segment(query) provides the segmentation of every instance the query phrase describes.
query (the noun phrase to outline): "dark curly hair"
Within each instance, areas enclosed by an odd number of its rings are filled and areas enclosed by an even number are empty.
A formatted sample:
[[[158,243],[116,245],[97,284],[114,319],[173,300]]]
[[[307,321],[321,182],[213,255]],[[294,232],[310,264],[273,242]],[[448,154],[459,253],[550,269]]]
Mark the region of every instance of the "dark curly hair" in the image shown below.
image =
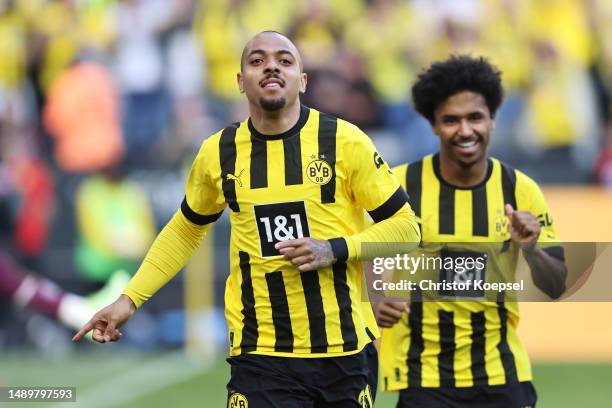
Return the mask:
[[[415,110],[425,117],[432,125],[435,121],[434,115],[436,108],[449,97],[459,92],[470,91],[481,94],[484,98],[492,117],[494,117],[503,99],[504,92],[501,81],[501,72],[494,66],[490,64],[486,58],[482,57],[475,58],[468,55],[452,55],[446,60],[433,63],[429,68],[420,73],[417,80],[412,88],[412,96]]]

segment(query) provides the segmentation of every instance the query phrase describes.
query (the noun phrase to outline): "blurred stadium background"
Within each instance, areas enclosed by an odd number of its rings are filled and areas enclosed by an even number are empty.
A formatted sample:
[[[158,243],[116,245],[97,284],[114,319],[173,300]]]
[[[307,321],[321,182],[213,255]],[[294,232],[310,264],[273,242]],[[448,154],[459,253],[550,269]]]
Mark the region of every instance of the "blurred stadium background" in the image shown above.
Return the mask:
[[[423,67],[456,51],[486,56],[503,71],[507,98],[498,115],[491,153],[542,183],[563,241],[612,241],[612,115],[612,2],[605,0],[43,0],[0,0],[0,253],[13,259],[21,270],[86,299],[87,312],[115,296],[118,270],[133,274],[152,239],[181,203],[185,173],[202,139],[248,113],[234,82],[243,45],[253,34],[269,28],[289,35],[301,51],[310,82],[303,103],[352,121],[367,131],[391,166],[434,151],[437,143],[426,122],[410,110],[409,84]],[[0,292],[0,386],[76,386],[78,403],[65,406],[224,407],[227,373],[222,293],[227,269],[228,219],[223,216],[184,272],[144,306],[127,327],[120,345],[71,344],[72,329],[33,308],[22,308]],[[605,407],[612,402],[612,303],[574,303],[523,304],[521,332],[535,363],[535,380],[542,407]],[[393,407],[395,396],[381,394],[377,407]]]

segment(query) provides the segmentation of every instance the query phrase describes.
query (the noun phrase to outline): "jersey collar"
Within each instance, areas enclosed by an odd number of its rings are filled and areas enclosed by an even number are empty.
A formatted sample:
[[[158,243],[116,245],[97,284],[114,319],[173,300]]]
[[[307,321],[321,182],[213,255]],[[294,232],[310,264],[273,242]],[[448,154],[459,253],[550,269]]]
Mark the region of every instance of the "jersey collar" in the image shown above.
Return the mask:
[[[445,185],[454,189],[465,190],[475,190],[483,186],[487,183],[491,176],[493,169],[493,163],[491,159],[487,157],[487,172],[485,177],[483,181],[473,186],[461,187],[463,186],[457,186],[450,183],[443,179],[440,169],[440,162],[439,153],[433,154],[432,161],[433,169],[436,176],[440,183]]]
[[[248,119],[248,127],[252,135],[257,138],[264,140],[275,140],[284,139],[292,136],[298,133],[303,127],[306,123],[309,117],[310,109],[304,105],[301,105],[300,111],[300,115],[298,120],[294,126],[288,130],[282,133],[273,135],[268,135],[258,132],[255,128],[252,123],[251,118]]]

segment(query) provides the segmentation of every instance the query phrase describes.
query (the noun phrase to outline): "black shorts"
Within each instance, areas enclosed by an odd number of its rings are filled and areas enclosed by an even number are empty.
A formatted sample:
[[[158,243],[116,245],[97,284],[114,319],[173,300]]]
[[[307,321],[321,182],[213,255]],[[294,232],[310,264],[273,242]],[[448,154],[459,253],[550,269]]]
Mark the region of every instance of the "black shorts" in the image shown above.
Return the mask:
[[[531,382],[522,382],[513,384],[496,386],[481,386],[462,388],[408,388],[400,391],[397,408],[468,408],[534,408],[537,401],[537,394]]]
[[[378,370],[378,352],[371,342],[359,353],[347,356],[314,358],[300,358],[282,357],[248,354],[228,358],[227,360],[231,366],[231,377],[227,386],[228,392],[228,408],[322,408],[326,407],[343,408],[363,407],[372,408],[376,393]]]

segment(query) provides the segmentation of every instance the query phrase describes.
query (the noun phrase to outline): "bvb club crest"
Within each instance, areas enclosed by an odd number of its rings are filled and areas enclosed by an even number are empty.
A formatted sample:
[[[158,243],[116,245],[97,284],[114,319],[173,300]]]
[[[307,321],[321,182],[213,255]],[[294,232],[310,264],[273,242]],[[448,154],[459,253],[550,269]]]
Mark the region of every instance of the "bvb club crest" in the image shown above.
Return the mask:
[[[332,176],[332,168],[327,162],[323,160],[318,159],[313,161],[308,165],[306,170],[307,176],[311,182],[320,185],[325,185],[331,180]]]
[[[500,210],[498,210],[497,216],[495,219],[495,227],[494,234],[496,239],[502,240],[506,240],[510,238],[509,225],[509,220],[507,216]]]
[[[228,408],[248,408],[248,401],[246,397],[242,394],[235,392],[230,395],[228,403]]]

